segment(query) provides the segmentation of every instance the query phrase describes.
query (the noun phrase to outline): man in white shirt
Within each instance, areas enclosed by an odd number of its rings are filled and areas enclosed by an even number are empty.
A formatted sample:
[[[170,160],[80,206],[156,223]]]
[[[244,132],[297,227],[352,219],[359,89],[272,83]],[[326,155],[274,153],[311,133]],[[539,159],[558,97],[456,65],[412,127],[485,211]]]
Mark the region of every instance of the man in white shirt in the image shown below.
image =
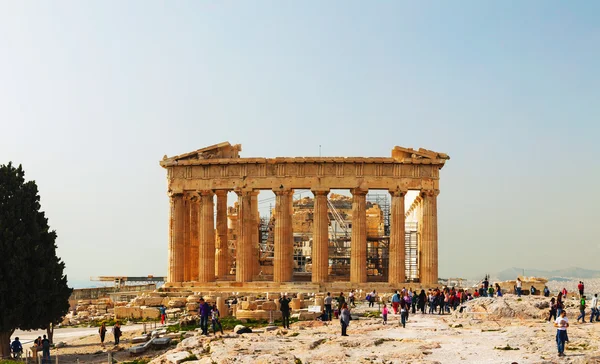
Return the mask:
[[[569,326],[568,320],[566,316],[566,311],[562,310],[560,315],[555,321],[554,325],[557,329],[556,339],[558,351],[558,356],[565,356],[564,352],[565,348],[565,344],[568,340],[567,329]]]
[[[598,299],[597,294],[595,294],[591,301],[591,310],[590,323],[592,322],[594,317],[596,317],[596,321],[598,321],[598,318],[600,315],[597,307],[598,303]]]

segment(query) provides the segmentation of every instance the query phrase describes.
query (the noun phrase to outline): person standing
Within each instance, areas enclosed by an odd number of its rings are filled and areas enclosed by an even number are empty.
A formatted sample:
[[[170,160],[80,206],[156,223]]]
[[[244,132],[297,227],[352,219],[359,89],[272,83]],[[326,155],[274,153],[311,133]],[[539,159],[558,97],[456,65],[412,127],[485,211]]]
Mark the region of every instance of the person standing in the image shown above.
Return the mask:
[[[42,359],[43,363],[51,363],[50,352],[50,342],[47,338],[46,335],[43,335],[42,344]]]
[[[341,313],[341,309],[342,305],[346,302],[344,297],[343,292],[340,292],[340,296],[337,298],[338,302],[338,313]]]
[[[522,282],[519,277],[518,279],[517,277],[516,286],[517,296],[520,297],[521,297],[522,291]]]
[[[290,329],[289,325],[290,313],[290,304],[291,300],[287,297],[287,294],[283,294],[283,295],[279,300],[280,305],[280,309],[282,316],[282,323],[284,328]]]
[[[590,323],[593,322],[593,318],[596,317],[596,322],[598,322],[598,315],[599,317],[598,308],[598,296],[599,295],[595,294],[591,302],[591,308]]]
[[[400,303],[400,296],[397,289],[395,292],[391,299],[392,307],[394,314],[397,314],[398,312],[399,307]]]
[[[406,300],[402,300],[400,303],[401,323],[404,329],[405,327],[406,321],[408,317],[408,310],[410,306],[407,302]]]
[[[209,303],[207,302],[202,298],[201,298],[199,302],[199,306],[200,326],[202,331],[202,335],[204,335],[209,336],[208,325],[208,321],[211,314],[212,309]]]
[[[548,321],[551,322],[555,321],[557,317],[557,305],[555,301],[555,297],[551,298],[550,305],[549,316]]]
[[[560,316],[556,320],[553,327],[557,327],[556,342],[557,342],[558,354],[559,357],[565,356],[564,352],[565,348],[565,344],[568,340],[567,329],[569,326],[568,320],[566,316],[566,311],[562,310]]]
[[[355,302],[355,293],[353,288],[349,293],[349,303],[352,307],[356,307]]]
[[[344,302],[341,307],[340,310],[340,317],[341,329],[342,333],[341,336],[350,336],[348,335],[347,334],[347,327],[349,326],[350,318],[350,312],[346,303]]]
[[[120,338],[122,335],[120,324],[120,322],[117,322],[113,327],[113,332],[115,345],[119,345],[120,341]]]
[[[161,319],[161,325],[164,325],[166,321],[166,307],[163,305],[162,304],[159,308],[160,315]]]
[[[489,283],[488,276],[489,275],[486,275],[483,282],[484,294],[488,294]],[[490,295],[489,297],[491,297]]]
[[[383,324],[386,325],[387,323],[388,309],[386,304],[384,302],[382,310]]]
[[[425,312],[425,306],[427,302],[427,296],[424,290],[425,289],[422,289],[418,297],[418,305],[421,312],[423,315]]]
[[[369,303],[369,307],[374,307],[374,305],[376,298],[376,292],[374,289],[369,295],[369,300],[368,298]]]
[[[106,327],[105,322],[102,322],[101,326],[99,329],[99,334],[102,348],[103,346],[104,348],[104,344],[105,336],[107,331]]]
[[[580,314],[577,319],[577,321],[578,323],[581,318],[583,324],[584,322],[585,324],[585,311],[586,303],[585,296],[582,296],[580,300],[580,307],[579,305]]]
[[[332,320],[332,302],[333,298],[331,296],[330,292],[327,292],[327,296],[324,299],[325,312],[327,316],[327,320],[330,321]]]
[[[577,287],[578,287],[578,291],[579,291],[580,298],[583,297],[584,293],[584,285],[582,281],[579,281],[579,283]]]
[[[564,293],[560,292],[559,293],[557,296],[557,302],[556,300],[557,310],[556,315],[559,316],[560,316],[561,312],[564,308],[563,302],[562,300],[563,294]]]
[[[220,322],[220,313],[216,305],[217,304],[213,304],[211,312],[211,319],[213,331],[214,335],[216,335],[216,330],[217,326],[218,326],[222,335],[224,334],[223,330],[222,325]]]

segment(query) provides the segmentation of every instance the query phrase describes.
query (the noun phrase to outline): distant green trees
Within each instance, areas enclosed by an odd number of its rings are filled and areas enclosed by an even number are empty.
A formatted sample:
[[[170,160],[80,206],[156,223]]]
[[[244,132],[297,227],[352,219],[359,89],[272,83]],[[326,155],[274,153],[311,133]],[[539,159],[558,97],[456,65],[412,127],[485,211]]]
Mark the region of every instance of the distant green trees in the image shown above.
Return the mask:
[[[36,329],[47,329],[50,336],[53,332],[53,327],[68,311],[69,306],[68,299],[72,291],[67,284],[67,278],[64,274],[65,265],[56,254],[56,232],[49,229],[48,220],[40,209],[40,199],[35,181],[25,181],[25,173],[20,165],[15,168],[11,162],[6,165],[0,165],[0,357],[8,357],[10,353],[10,339],[15,329],[31,330]]]

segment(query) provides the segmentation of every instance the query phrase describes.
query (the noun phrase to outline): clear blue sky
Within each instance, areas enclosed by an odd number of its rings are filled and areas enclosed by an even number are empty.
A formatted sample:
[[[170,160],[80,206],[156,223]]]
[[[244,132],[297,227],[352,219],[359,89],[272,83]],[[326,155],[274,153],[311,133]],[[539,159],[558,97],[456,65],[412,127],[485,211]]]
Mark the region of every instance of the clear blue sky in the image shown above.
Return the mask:
[[[576,266],[595,269],[600,251],[598,212],[600,106],[600,2],[591,1],[464,2],[250,1],[159,2],[155,1],[6,1],[0,3],[0,163],[23,163],[28,178],[37,180],[51,226],[57,230],[59,253],[65,261],[70,281],[85,280],[94,275],[166,274],[168,213],[165,172],[157,163],[163,156],[183,153],[226,140],[243,145],[242,156],[316,156],[320,144],[324,155],[357,156],[387,156],[394,145],[425,148],[448,153],[452,158],[442,171],[439,217],[440,276],[464,276],[498,271],[511,266],[546,269]]]

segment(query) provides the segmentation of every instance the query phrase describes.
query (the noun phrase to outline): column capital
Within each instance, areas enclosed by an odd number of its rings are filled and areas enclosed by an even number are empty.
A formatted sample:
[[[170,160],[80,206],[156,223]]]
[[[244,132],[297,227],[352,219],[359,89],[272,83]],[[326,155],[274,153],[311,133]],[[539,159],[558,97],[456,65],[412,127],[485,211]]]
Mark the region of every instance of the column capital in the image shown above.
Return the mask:
[[[441,190],[435,189],[421,189],[420,192],[420,196],[423,197],[427,196],[428,197],[435,197],[439,195],[440,191]]]
[[[368,189],[364,189],[359,187],[358,188],[352,189],[350,191],[353,196],[356,195],[366,195],[368,193]]]
[[[279,196],[282,195],[291,195],[293,194],[293,190],[288,188],[276,188],[272,189],[272,191],[274,194]]]
[[[239,196],[243,196],[252,195],[255,191],[251,188],[236,188],[232,191],[234,192]]]
[[[329,188],[314,188],[316,189],[311,189],[311,192],[315,195],[313,196],[323,195],[327,196],[329,194],[330,190]]]
[[[214,193],[218,196],[226,196],[228,194],[229,190],[214,190]]]
[[[167,194],[168,194],[168,196],[172,198],[175,197],[180,197],[182,196],[184,192],[181,190],[169,190]]]
[[[396,189],[390,189],[389,192],[392,196],[399,197],[405,196],[407,192],[407,190],[398,188],[394,188]]]
[[[196,192],[201,196],[208,196],[212,197],[215,194],[213,190],[201,190]]]

